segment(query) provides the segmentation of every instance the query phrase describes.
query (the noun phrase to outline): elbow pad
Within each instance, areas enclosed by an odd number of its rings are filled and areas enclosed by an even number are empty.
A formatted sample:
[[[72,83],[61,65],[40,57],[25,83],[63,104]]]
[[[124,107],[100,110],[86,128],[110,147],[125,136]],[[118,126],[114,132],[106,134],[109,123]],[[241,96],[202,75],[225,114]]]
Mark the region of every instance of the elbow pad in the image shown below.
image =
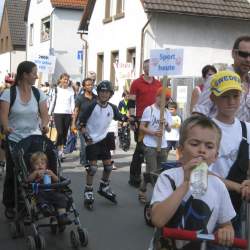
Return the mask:
[[[127,107],[128,105],[128,109],[133,108],[134,110],[135,106],[135,103],[136,105],[135,100],[133,100],[129,99],[128,102]]]

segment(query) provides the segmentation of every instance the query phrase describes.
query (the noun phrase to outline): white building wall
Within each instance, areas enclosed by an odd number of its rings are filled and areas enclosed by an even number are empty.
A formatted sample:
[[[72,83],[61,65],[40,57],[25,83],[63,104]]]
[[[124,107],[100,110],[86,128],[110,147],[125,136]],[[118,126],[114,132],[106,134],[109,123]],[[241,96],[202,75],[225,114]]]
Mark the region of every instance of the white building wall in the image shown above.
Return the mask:
[[[136,48],[136,78],[139,75],[140,59],[141,31],[147,20],[147,19],[140,1],[124,1],[125,3],[124,9],[125,17],[105,24],[102,23],[105,15],[105,1],[101,0],[97,0],[95,6],[89,26],[88,39],[89,46],[88,61],[88,70],[92,70],[96,72],[97,68],[97,53],[104,53],[104,79],[110,79],[111,53],[113,51],[119,51],[119,62],[126,62],[127,53],[127,49],[134,47]],[[112,99],[112,103],[118,104],[122,94],[124,81],[119,84],[118,89]],[[115,16],[115,5],[116,1],[112,0],[113,14]]]
[[[53,28],[52,46],[54,49],[57,60],[54,76],[57,79],[61,73],[67,72],[73,80],[82,81],[81,72],[81,66],[82,61],[77,59],[77,52],[81,50],[83,46],[83,42],[80,38],[80,34],[77,34],[78,28],[82,13],[82,10],[76,11],[78,10],[70,10],[56,9],[53,20],[54,24],[52,30]]]
[[[25,60],[26,56],[26,55],[25,51],[10,51],[12,52],[7,52],[5,53],[0,55],[0,83],[3,82],[4,82],[5,77],[7,74],[8,73],[15,73],[18,65],[21,62]]]
[[[55,71],[52,76],[53,82],[56,82],[60,74],[66,72],[70,75],[72,80],[81,80],[80,63],[77,59],[77,51],[82,49],[82,42],[77,31],[82,13],[82,10],[57,9],[53,9],[50,0],[45,0],[39,3],[35,0],[31,0],[27,25],[28,26],[27,39],[27,59],[32,60],[35,55],[49,55],[53,48],[56,59]],[[41,42],[41,20],[51,15],[51,39]],[[30,45],[30,24],[34,23],[34,36],[33,45]],[[43,74],[42,80],[48,82],[49,78],[48,74]]]
[[[50,0],[46,0],[42,1],[38,4],[36,0],[31,0],[28,16],[28,20],[27,24],[28,28],[27,37],[27,59],[30,60],[32,59],[34,55],[40,54],[45,55],[49,55],[50,41],[50,40],[45,41],[41,43],[41,20],[45,18],[50,16],[53,10]],[[30,25],[33,24],[34,28],[33,45],[30,45]]]
[[[196,17],[192,16],[161,14],[153,15],[152,21],[150,24],[151,27],[146,34],[145,57],[149,56],[150,49],[159,48],[184,48],[183,76],[200,76],[202,67],[207,64],[223,63],[230,64],[233,62],[231,55],[231,51],[235,40],[238,36],[249,34],[250,21],[242,21],[214,18]]]
[[[0,55],[0,83],[5,81],[4,80],[4,79],[7,73],[10,73],[10,52],[7,52]]]

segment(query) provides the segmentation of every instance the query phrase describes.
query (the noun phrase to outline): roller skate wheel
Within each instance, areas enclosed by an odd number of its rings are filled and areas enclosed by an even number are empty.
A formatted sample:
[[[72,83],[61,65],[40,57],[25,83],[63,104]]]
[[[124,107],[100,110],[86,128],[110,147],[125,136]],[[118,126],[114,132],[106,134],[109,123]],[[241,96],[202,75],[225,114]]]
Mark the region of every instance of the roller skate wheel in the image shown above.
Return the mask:
[[[28,236],[26,240],[27,244],[27,249],[30,250],[36,250],[36,244],[35,240],[33,236]]]
[[[46,245],[45,242],[45,237],[44,239],[43,235],[39,234],[36,236],[36,245],[38,250],[45,250]]]

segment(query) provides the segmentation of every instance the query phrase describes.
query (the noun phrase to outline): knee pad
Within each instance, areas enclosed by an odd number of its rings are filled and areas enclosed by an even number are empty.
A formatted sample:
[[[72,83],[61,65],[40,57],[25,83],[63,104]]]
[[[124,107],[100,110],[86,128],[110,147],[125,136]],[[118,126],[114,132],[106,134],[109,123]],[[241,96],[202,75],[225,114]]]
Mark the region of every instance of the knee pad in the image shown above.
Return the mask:
[[[96,166],[98,165],[87,165],[86,168],[86,172],[87,170],[88,175],[93,176],[94,176],[96,172],[98,167]]]
[[[112,164],[110,165],[103,165],[104,169],[105,174],[106,173],[110,173],[112,171],[113,165]]]
[[[151,175],[150,173],[143,173],[144,181],[146,183],[151,183],[152,180]]]

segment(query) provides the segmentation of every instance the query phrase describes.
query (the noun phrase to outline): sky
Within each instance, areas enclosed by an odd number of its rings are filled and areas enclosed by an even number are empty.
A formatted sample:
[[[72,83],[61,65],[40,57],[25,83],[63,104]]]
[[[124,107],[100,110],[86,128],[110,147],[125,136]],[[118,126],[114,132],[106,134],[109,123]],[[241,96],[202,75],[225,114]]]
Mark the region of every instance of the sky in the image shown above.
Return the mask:
[[[0,19],[2,15],[2,12],[5,0],[0,0]]]

